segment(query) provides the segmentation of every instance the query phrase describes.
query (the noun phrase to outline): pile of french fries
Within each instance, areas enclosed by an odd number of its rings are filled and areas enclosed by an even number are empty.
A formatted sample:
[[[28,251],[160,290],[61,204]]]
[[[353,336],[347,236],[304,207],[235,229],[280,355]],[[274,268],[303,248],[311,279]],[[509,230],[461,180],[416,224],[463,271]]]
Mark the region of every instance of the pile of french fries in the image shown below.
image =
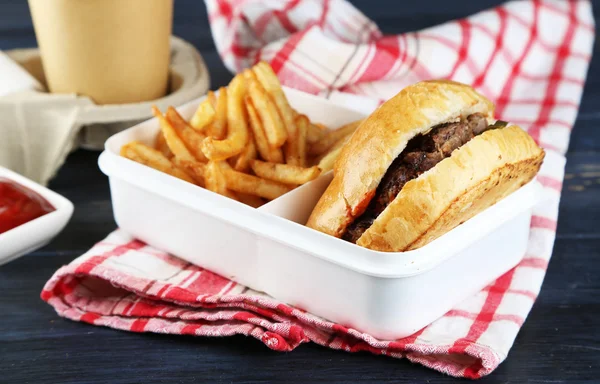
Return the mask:
[[[159,121],[160,127],[153,148],[135,140],[123,146],[121,151],[122,156],[254,207],[258,207],[298,186],[315,179],[322,173],[331,170],[344,144],[363,120],[355,121],[336,130],[330,130],[321,124],[314,123],[291,107],[272,68],[266,63],[262,62],[234,77],[227,87],[220,88],[217,93],[209,92],[206,99],[200,103],[189,123],[173,107],[169,107],[164,115],[154,106],[153,113]]]

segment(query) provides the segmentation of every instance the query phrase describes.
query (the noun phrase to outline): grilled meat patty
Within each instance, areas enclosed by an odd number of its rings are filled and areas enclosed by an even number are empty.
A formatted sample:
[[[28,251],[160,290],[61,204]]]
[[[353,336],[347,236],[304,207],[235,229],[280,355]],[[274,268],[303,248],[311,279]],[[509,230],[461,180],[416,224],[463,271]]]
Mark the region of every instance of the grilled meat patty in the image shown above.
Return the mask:
[[[450,156],[453,151],[466,143],[475,136],[480,134],[489,129],[504,126],[497,123],[489,126],[484,115],[480,113],[474,113],[458,122],[446,123],[435,126],[426,135],[418,135],[409,141],[404,151],[395,159],[386,172],[379,185],[373,198],[364,213],[355,219],[353,223],[349,225],[342,237],[345,240],[355,243],[372,224],[378,216],[395,198],[407,182],[418,177],[444,159]]]

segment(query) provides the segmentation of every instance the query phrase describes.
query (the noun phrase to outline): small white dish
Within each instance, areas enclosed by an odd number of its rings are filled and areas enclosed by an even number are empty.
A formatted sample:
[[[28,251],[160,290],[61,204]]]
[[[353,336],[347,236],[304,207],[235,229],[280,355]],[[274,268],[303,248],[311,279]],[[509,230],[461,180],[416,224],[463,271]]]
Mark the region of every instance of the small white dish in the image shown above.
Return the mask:
[[[23,255],[31,252],[45,245],[57,235],[65,226],[71,217],[74,209],[73,204],[68,200],[62,196],[18,174],[3,167],[0,167],[0,178],[5,178],[15,182],[37,193],[47,200],[56,210],[0,234],[0,265],[7,263]]]

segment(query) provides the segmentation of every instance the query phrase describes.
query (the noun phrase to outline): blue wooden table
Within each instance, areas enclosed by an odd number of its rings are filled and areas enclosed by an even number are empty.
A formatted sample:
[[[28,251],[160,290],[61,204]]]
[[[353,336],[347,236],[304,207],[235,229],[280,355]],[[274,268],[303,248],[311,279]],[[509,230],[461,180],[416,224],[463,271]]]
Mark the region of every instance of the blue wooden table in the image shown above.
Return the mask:
[[[48,246],[0,268],[0,382],[62,383],[199,382],[271,382],[275,381],[304,383],[317,381],[350,382],[448,383],[453,379],[405,361],[362,353],[354,354],[330,350],[314,345],[303,345],[291,353],[275,353],[252,338],[236,337],[215,339],[126,333],[60,319],[52,308],[38,299],[41,288],[56,269],[69,262],[114,229],[107,179],[96,166],[98,153],[80,150],[71,155],[50,187],[72,200],[76,207],[74,217],[64,232]],[[489,377],[482,379],[481,383],[600,383],[600,56],[599,44],[596,40],[594,57],[589,72],[582,103],[568,153],[567,173],[562,196],[556,244],[543,289],[530,315],[519,334],[507,360]],[[425,0],[413,2],[357,0],[355,4],[377,23],[386,34],[419,29],[472,13],[499,3],[491,0],[464,2]],[[227,83],[232,76],[223,66],[215,50],[207,23],[206,11],[202,0],[176,0],[174,33],[193,43],[202,53],[210,69],[213,88]],[[0,0],[0,49],[36,46],[26,1]]]

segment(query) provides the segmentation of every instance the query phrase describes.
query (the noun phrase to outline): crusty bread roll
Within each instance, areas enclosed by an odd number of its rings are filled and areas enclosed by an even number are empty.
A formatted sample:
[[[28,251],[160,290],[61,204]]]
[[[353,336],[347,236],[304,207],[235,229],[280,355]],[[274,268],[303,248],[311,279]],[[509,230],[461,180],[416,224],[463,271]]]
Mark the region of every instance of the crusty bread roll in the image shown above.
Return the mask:
[[[361,246],[382,251],[404,251],[421,247],[495,203],[532,179],[538,171],[544,156],[543,150],[537,146],[531,137],[516,125],[509,125],[503,128],[488,130],[472,138],[434,166],[406,184],[355,243]],[[411,139],[418,135],[426,135],[432,128],[441,124],[458,121],[473,114],[483,114],[489,123],[493,123],[493,104],[469,86],[451,81],[438,80],[421,82],[408,87],[380,107],[364,121],[344,147],[334,167],[334,178],[314,209],[306,226],[337,237],[342,237],[349,225],[363,214],[374,196],[378,186],[391,164],[403,151]]]

